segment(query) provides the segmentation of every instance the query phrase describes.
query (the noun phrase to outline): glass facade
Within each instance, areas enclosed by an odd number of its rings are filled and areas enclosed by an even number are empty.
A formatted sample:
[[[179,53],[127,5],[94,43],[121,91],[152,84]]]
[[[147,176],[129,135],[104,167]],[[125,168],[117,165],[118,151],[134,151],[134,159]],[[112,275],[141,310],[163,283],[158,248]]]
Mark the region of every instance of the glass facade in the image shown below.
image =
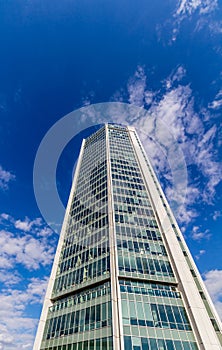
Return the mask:
[[[173,258],[172,247],[168,237],[176,237],[175,251],[179,248],[178,261],[182,260],[190,274],[195,291],[211,323],[212,343],[217,345],[211,349],[220,350],[219,342],[221,334],[220,327],[200,279],[195,273],[196,269],[153,171],[145,155],[135,130],[117,125],[107,124],[83,142],[78,168],[76,172],[70,204],[67,208],[68,217],[64,229],[64,235],[61,239],[61,249],[57,253],[57,263],[53,270],[51,291],[49,296],[50,302],[44,314],[44,327],[37,335],[39,345],[34,346],[34,350],[99,350],[103,349],[126,350],[212,350],[201,346],[201,330],[195,319],[196,315],[189,304],[189,295],[186,295],[186,284],[181,277],[184,273],[177,268],[178,262]],[[157,197],[170,224],[170,230],[161,223],[161,216],[156,205]]]

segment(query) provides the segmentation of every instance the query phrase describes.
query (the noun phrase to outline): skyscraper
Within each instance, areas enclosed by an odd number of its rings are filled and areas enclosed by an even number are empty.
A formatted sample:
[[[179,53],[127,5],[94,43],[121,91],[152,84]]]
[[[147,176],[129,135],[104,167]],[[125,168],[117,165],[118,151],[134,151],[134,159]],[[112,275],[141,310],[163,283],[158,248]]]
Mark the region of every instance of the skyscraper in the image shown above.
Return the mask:
[[[134,128],[107,124],[83,141],[57,250],[38,328],[34,350],[191,350],[218,350],[222,348],[221,324],[213,305],[162,190]]]

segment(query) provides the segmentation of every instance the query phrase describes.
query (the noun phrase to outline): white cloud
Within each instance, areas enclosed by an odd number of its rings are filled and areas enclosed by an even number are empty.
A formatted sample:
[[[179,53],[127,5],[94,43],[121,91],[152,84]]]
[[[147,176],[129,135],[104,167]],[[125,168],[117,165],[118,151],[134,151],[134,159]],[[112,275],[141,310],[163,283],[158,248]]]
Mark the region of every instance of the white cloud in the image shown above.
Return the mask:
[[[218,109],[222,107],[222,90],[220,90],[217,94],[214,100],[214,101],[211,102],[208,106],[209,108],[214,109]]]
[[[38,323],[38,319],[29,317],[31,306],[32,310],[32,315],[36,304],[41,303],[47,286],[47,278],[42,278],[34,277],[28,280],[22,278],[20,266],[32,272],[32,274],[38,276],[38,269],[49,266],[52,262],[54,255],[54,249],[55,243],[52,230],[46,226],[41,218],[31,220],[27,217],[23,220],[20,219],[16,220],[10,214],[3,213],[1,216],[1,224],[4,229],[0,230],[0,281],[1,285],[0,302],[1,306],[0,311],[0,348],[9,350],[20,349],[32,350],[34,338],[34,331]]]
[[[129,96],[129,102],[136,105],[136,106],[143,107],[144,105],[145,92],[146,84],[146,76],[144,70],[145,69],[141,66],[138,66],[136,71],[134,75],[129,79],[127,87]]]
[[[95,92],[94,91],[90,91],[89,93],[82,98],[82,106],[87,106],[91,104],[95,96]]]
[[[9,220],[9,215],[5,213],[2,213],[1,216],[3,219],[8,220]]]
[[[165,81],[166,88],[168,89],[172,88],[172,87],[175,83],[176,82],[181,82],[181,81],[186,75],[186,71],[184,67],[182,66],[178,66],[175,71],[173,71]]]
[[[29,231],[35,226],[35,230],[41,226],[43,225],[42,219],[40,218],[36,218],[36,219],[32,221],[27,217],[23,221],[19,219],[14,222],[15,228],[19,229],[26,232]],[[13,221],[12,217],[11,220],[12,221]]]
[[[222,21],[215,21],[211,23],[209,23],[209,25],[210,31],[215,34],[221,34],[222,32]]]
[[[179,16],[183,18],[186,16],[190,16],[191,15],[198,10],[199,12],[199,14],[206,14],[210,13],[216,9],[218,5],[218,1],[216,0],[179,0],[177,8],[174,15],[175,17]]]
[[[195,21],[193,25],[194,31],[198,31],[205,27],[212,33],[217,33],[219,32],[218,28],[222,28],[220,22],[215,22],[212,18],[212,14],[217,10],[218,6],[218,0],[178,0],[176,4],[175,10],[174,10],[171,18],[162,24],[157,27],[157,33],[159,38],[161,38],[161,32],[166,33],[166,30],[170,35],[169,44],[171,44],[176,40],[181,27],[182,23],[188,19],[192,19]]]
[[[38,320],[27,316],[27,306],[41,303],[46,290],[47,282],[46,277],[41,280],[37,278],[32,278],[29,282],[24,290],[17,289],[13,289],[3,290],[0,296],[0,301],[1,305],[0,312],[0,349],[7,345],[7,350],[18,349],[22,349],[22,348],[30,350],[32,349],[34,338],[33,330],[36,328]]]
[[[214,139],[216,138],[217,130],[216,125],[212,126],[205,134],[201,134],[196,145],[194,154],[195,158],[195,163],[199,168],[203,175],[207,180],[205,188],[203,192],[202,197],[205,202],[210,203],[214,197],[216,192],[216,187],[221,180],[221,173],[222,167],[220,163],[213,159],[216,158],[215,155]]]
[[[1,165],[0,166],[0,189],[5,190],[7,190],[9,185],[9,181],[10,182],[13,180],[15,180],[15,175],[10,172],[3,169]]]
[[[28,285],[27,292],[27,296],[28,302],[32,303],[30,304],[41,303],[43,300],[43,298],[46,292],[46,290],[48,283],[48,278],[45,277],[40,280],[39,278],[31,278],[30,282]]]
[[[33,238],[30,234],[18,235],[18,233],[14,233],[2,230],[0,232],[0,243],[1,247],[0,258],[0,264],[2,268],[11,268],[17,264],[21,264],[30,270],[36,269],[40,268],[41,265],[45,266],[51,264],[54,254],[54,247],[50,244],[47,241]]]
[[[204,230],[200,230],[202,229],[198,226],[194,226],[192,229],[191,236],[193,240],[199,241],[203,239],[209,239],[211,235],[208,229]]]
[[[54,254],[54,246],[51,241],[53,232],[49,227],[45,225],[41,218],[37,218],[31,221],[27,216],[24,220],[16,220],[8,214],[2,213],[1,218],[5,220],[1,223],[3,228],[0,232],[0,243],[1,247],[0,256],[0,268],[5,269],[11,269],[17,265],[15,264],[20,264],[30,270],[35,270],[40,268],[40,266],[46,266],[51,264]],[[7,227],[7,230],[4,228]]]
[[[211,270],[204,274],[204,280],[205,284],[214,303],[218,313],[221,319],[222,319],[222,301],[221,303],[222,297],[222,270]]]
[[[190,105],[191,91],[189,86],[183,86],[179,85],[178,87],[166,92],[158,104],[154,104],[151,108],[151,112],[154,114],[164,122],[166,126],[170,131],[173,135],[177,141],[185,141],[185,117],[190,118]]]
[[[192,90],[189,84],[185,84],[186,72],[184,66],[178,66],[172,72],[162,83],[162,89],[155,91],[150,91],[147,85],[148,78],[146,77],[145,67],[138,66],[134,74],[129,80],[127,85],[128,99],[129,102],[138,106],[148,108],[148,112],[127,120],[137,128],[148,155],[157,171],[168,181],[165,190],[174,207],[174,213],[176,205],[176,214],[178,219],[182,222],[187,223],[199,214],[191,207],[198,201],[202,201],[208,203],[212,203],[214,199],[216,191],[216,187],[221,180],[221,165],[218,161],[215,145],[219,138],[217,126],[212,124],[212,119],[209,110],[201,108],[197,114]],[[178,171],[182,160],[174,156],[179,149],[188,169],[194,168],[198,170],[197,178],[193,178],[192,173],[190,173],[191,181],[185,187],[186,179],[186,174]],[[127,99],[126,92],[122,89],[117,94],[120,101]],[[173,172],[181,175],[176,178],[172,178],[173,170],[177,170]],[[180,11],[189,4],[185,1]],[[189,5],[195,7],[198,3],[195,5],[192,1]],[[175,182],[177,186],[177,191],[175,191]],[[207,1],[204,6],[207,8]],[[208,129],[206,132],[206,124]],[[121,117],[119,121],[121,124]]]
[[[162,120],[166,126],[166,130],[171,133],[183,151],[187,166],[197,166],[203,178],[204,184],[203,183],[204,190],[200,190],[195,184],[194,179],[192,179],[193,184],[187,184],[186,193],[177,193],[173,194],[170,188],[167,189],[168,198],[176,200],[186,196],[186,205],[192,205],[198,199],[208,203],[212,201],[215,195],[216,187],[221,180],[221,164],[215,160],[215,152],[214,141],[217,136],[217,129],[215,125],[206,132],[203,122],[201,114],[199,116],[194,110],[194,102],[192,96],[192,91],[188,85],[183,86],[179,84],[176,88],[171,88],[164,94],[159,102],[153,104],[149,110],[151,114]],[[166,174],[167,165],[163,163],[163,155],[160,161],[160,152],[157,158],[154,152],[151,157],[158,161],[153,164],[157,166],[162,174]],[[194,216],[191,212],[187,210],[185,215],[180,216],[180,221],[189,220],[189,213]],[[165,145],[168,145],[168,151],[172,147],[172,143],[168,143],[165,138]],[[167,155],[165,162],[169,159],[169,153],[166,149]],[[185,208],[182,206],[179,211],[182,214]],[[180,201],[182,204],[184,201]]]
[[[42,237],[46,237],[46,236],[48,237],[52,235],[53,233],[52,229],[49,228],[49,227],[45,227],[43,228],[39,230],[38,229],[37,236]]]
[[[27,219],[24,220],[26,221],[16,220],[15,224],[15,228],[17,228],[23,231],[25,231],[25,232],[30,230],[32,225],[32,223]]]
[[[8,258],[9,257],[4,254],[0,254],[0,269],[9,269],[13,268],[14,265],[12,260]],[[1,238],[0,241],[1,243]]]
[[[21,231],[28,232],[34,234],[38,236],[50,236],[54,233],[52,229],[45,225],[42,219],[42,218],[39,217],[31,221],[28,217],[24,217],[26,218],[22,220],[20,219],[14,219],[11,215],[4,213],[3,212],[0,216],[4,221],[4,225],[7,226],[12,226],[12,225],[17,229]]]
[[[10,286],[18,284],[21,280],[21,276],[19,274],[16,270],[14,270],[10,272],[10,270],[7,270],[7,274],[5,270],[7,267],[7,266],[3,264],[3,266],[1,263],[1,267],[4,269],[0,270],[0,283],[2,283],[6,286]],[[10,264],[9,268],[13,267]]]
[[[204,250],[200,250],[198,254],[195,256],[197,260],[199,260],[201,256],[205,254],[207,252]]]
[[[220,216],[221,218],[222,214],[220,211],[216,210],[213,215],[213,220],[215,220],[216,221]]]
[[[192,208],[192,206],[197,200],[200,195],[200,191],[196,188],[190,184],[184,189],[186,190],[182,191],[179,191],[175,192],[172,187],[173,186],[168,185],[165,190],[166,196],[170,199],[171,205],[173,208],[174,213],[176,214],[177,218],[180,222],[180,223],[187,224],[191,222],[192,220],[198,216],[196,209]]]

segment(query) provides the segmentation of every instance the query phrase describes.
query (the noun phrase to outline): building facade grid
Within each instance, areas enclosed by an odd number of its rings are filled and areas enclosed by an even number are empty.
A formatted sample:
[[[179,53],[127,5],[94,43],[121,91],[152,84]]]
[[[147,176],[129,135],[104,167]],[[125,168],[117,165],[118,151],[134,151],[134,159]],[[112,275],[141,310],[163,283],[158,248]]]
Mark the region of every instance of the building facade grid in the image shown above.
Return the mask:
[[[135,129],[111,124],[107,124],[83,142],[65,219],[46,298],[35,343],[34,350],[164,350],[221,350],[221,324],[162,190],[136,133]]]

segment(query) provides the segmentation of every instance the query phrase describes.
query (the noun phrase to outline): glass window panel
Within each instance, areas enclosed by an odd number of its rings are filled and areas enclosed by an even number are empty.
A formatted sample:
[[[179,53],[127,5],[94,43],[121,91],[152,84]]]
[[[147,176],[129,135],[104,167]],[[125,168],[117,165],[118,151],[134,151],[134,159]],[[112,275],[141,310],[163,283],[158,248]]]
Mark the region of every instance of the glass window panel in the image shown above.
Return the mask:
[[[83,309],[79,311],[80,315],[79,320],[79,325],[80,329],[79,327],[80,332],[84,330],[84,325],[90,323],[88,322],[86,323],[85,317],[86,311],[86,309]]]
[[[122,270],[124,269],[123,261],[123,257],[122,256],[118,256],[118,259],[119,269]]]
[[[158,350],[167,350],[165,343],[163,339],[158,339],[157,343],[158,341]]]
[[[85,318],[85,330],[89,330],[90,316],[90,308],[88,308],[86,309]]]
[[[133,346],[140,346],[141,344],[141,338],[137,337],[132,337],[132,342]]]
[[[151,348],[149,346],[148,339],[144,338],[141,338],[142,346],[142,350],[148,350]]]
[[[124,345],[125,349],[130,350],[132,350],[132,344],[131,337],[124,336]]]
[[[61,316],[57,318],[56,331],[59,331],[61,323]]]
[[[171,340],[166,340],[167,348],[167,350],[174,350],[174,348],[173,341]]]
[[[145,319],[144,314],[143,307],[141,302],[136,302],[137,313],[138,315],[138,319]]]
[[[166,306],[165,305],[166,309],[167,316],[169,320],[169,322],[175,322],[175,321],[172,310],[171,306],[167,305]]]
[[[80,342],[78,344],[78,350],[83,350],[83,344],[84,343]]]
[[[149,274],[149,267],[148,260],[145,258],[143,258],[142,261],[143,265],[143,269],[145,274]]]
[[[165,310],[163,305],[159,305],[159,308],[160,318],[162,322],[167,322],[167,319]]]
[[[130,301],[129,304],[130,317],[132,317],[136,318],[136,316],[135,303],[132,301]]]
[[[183,342],[183,344],[184,350],[190,350],[191,348],[189,344],[189,342]]]
[[[174,310],[174,314],[177,324],[177,328],[181,330],[185,329],[184,328],[183,320],[182,319],[179,312],[178,308],[174,307],[173,312]]]
[[[150,305],[146,303],[142,306],[144,306],[145,315],[145,319],[149,321],[153,321],[153,318],[150,306]]]
[[[157,309],[157,306],[155,304],[151,304],[151,308],[152,312],[153,320],[156,322],[160,321],[159,316]]]
[[[83,350],[88,350],[88,341],[84,341],[83,344]]]
[[[96,350],[100,350],[100,339],[96,339]]]
[[[157,350],[158,349],[158,345],[157,344],[156,339],[152,339],[152,338],[148,341],[150,341],[150,350]]]
[[[111,317],[111,303],[109,300],[108,305],[108,319],[112,318]]]
[[[79,313],[81,312],[77,311],[76,313],[75,322],[75,332],[78,332],[79,320]]]
[[[122,314],[123,318],[129,318],[129,311],[128,304],[126,300],[122,300]]]
[[[90,340],[89,345],[89,350],[94,350],[94,340]]]
[[[125,256],[124,255],[124,259],[125,271],[126,271],[130,272],[131,270],[130,269],[130,265],[129,258]]]
[[[102,320],[106,320],[107,317],[106,312],[106,303],[103,303],[102,306]]]
[[[102,338],[102,349],[107,349],[107,338]]]
[[[143,273],[142,264],[141,265],[141,260],[138,256],[136,259],[137,268],[138,272]]]
[[[176,350],[183,350],[182,346],[181,341],[174,341],[174,343]]]
[[[131,270],[132,272],[137,270],[135,257],[134,256],[130,256],[129,258],[131,267]]]
[[[184,308],[183,307],[179,307],[180,312],[182,319],[184,323],[189,323],[188,318],[186,314],[186,312]]]
[[[100,321],[101,317],[100,315],[101,305],[99,304],[97,305],[96,306],[96,321]]]
[[[96,322],[95,321],[95,306],[92,306],[91,308],[90,319],[90,323]]]

